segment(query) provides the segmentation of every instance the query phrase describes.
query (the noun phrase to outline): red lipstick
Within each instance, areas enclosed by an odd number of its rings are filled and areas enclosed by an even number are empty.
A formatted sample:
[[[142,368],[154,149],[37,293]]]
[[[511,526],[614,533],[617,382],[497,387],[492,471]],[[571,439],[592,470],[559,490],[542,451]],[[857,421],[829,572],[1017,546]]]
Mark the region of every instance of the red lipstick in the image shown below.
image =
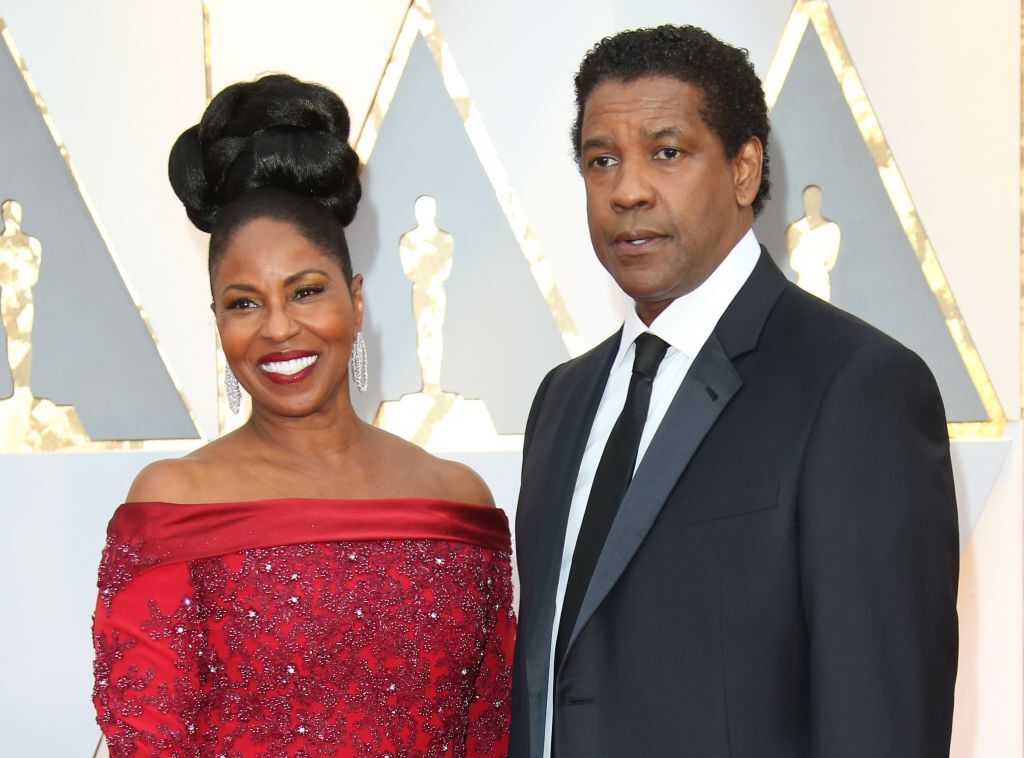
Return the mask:
[[[265,354],[259,361],[260,368],[268,379],[277,384],[290,384],[299,382],[306,378],[314,370],[319,355],[313,351],[292,350]]]

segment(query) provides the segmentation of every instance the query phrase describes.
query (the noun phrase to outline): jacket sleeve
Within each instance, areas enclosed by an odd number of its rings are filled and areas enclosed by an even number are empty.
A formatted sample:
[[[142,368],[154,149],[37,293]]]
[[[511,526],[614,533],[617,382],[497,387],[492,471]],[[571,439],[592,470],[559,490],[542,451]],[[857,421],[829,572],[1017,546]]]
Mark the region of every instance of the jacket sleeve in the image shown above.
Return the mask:
[[[956,507],[943,405],[932,375],[919,357],[892,342],[861,347],[835,374],[821,402],[802,464],[799,495],[801,581],[810,647],[812,755],[822,758],[931,758],[948,755],[958,646],[956,599],[958,576],[958,532]]]
[[[528,417],[524,433],[523,456],[524,466],[534,431],[539,418],[542,405],[548,388],[559,367],[555,367],[549,371],[540,384],[535,394]]]
[[[492,600],[489,617],[483,660],[475,682],[475,698],[469,707],[469,723],[466,756],[505,756],[508,748],[512,677],[512,661],[516,631],[516,620],[513,609],[511,569],[508,553],[497,553],[491,562],[488,580]]]
[[[95,652],[93,701],[111,757],[164,754],[165,750],[187,751],[200,740],[196,718],[201,699],[195,653],[202,649],[200,625],[195,617],[187,565],[183,563],[159,565],[130,576],[126,565],[109,571],[112,555],[127,552],[123,545],[108,544],[100,574],[100,593],[94,614],[93,639]]]

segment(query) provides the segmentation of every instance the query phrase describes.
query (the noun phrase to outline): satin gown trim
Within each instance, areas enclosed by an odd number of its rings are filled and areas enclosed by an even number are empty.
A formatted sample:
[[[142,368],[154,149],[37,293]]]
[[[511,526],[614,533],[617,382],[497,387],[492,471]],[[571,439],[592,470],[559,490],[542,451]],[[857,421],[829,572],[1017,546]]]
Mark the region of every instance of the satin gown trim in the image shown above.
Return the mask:
[[[511,548],[507,515],[499,508],[437,499],[410,498],[348,500],[300,498],[283,498],[225,503],[184,504],[160,502],[132,502],[119,505],[108,526],[108,535],[120,543],[131,544],[145,566],[186,561],[233,553],[248,549],[307,543],[351,541],[400,540],[450,540],[508,552]]]

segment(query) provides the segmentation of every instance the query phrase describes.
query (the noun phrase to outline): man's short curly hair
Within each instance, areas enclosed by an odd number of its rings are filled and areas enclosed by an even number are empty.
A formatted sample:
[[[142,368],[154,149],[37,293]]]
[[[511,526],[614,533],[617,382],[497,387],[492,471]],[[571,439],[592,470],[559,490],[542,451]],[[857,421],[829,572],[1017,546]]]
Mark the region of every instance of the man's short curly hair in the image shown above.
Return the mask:
[[[645,77],[667,76],[697,87],[703,95],[702,118],[721,141],[727,157],[734,157],[742,145],[752,136],[759,138],[764,149],[761,184],[752,206],[756,217],[769,197],[769,163],[767,150],[770,127],[763,89],[745,50],[729,46],[699,27],[664,25],[659,27],[625,31],[603,39],[587,52],[575,77],[576,117],[571,134],[574,155],[579,165],[581,157],[581,127],[587,99],[598,85],[609,80],[628,82]]]

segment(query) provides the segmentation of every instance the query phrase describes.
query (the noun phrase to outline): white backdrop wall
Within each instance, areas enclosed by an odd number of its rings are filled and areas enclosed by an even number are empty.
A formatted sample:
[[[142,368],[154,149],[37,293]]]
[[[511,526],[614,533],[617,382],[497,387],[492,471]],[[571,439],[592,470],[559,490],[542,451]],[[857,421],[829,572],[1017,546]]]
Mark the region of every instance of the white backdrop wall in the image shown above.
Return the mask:
[[[962,645],[954,734],[954,756],[1024,756],[1022,501],[1020,306],[1021,216],[1021,8],[1003,0],[925,3],[920,0],[831,0],[832,12],[1009,420],[1002,443],[957,441],[955,451],[961,506],[974,515],[963,554],[960,603]],[[166,154],[176,134],[199,117],[206,99],[201,0],[141,4],[123,0],[0,0],[0,16],[7,23],[68,147],[98,217],[206,437],[217,434],[214,340],[205,270],[205,239],[190,227],[166,182]],[[620,29],[666,22],[697,24],[748,50],[760,74],[766,71],[793,5],[787,0],[688,0],[467,2],[434,0],[432,9],[585,342],[592,345],[618,327],[624,302],[593,257],[587,237],[582,186],[570,158],[567,132],[572,116],[571,77],[580,57],[596,39]],[[91,722],[87,601],[105,522],[134,471],[151,455],[107,453],[95,465],[79,454],[0,456],[0,507],[7,526],[0,543],[4,606],[17,609],[0,630],[5,679],[0,686],[0,728],[14,754],[85,755],[96,732]],[[357,123],[369,107],[407,6],[405,0],[301,0],[208,0],[213,89],[272,69],[322,81],[343,95]],[[517,455],[477,458],[502,503],[514,504]],[[45,682],[36,675],[49,646],[62,648],[60,664],[44,666]],[[46,561],[59,550],[62,570],[33,572],[32,560]],[[57,711],[46,703],[56,688],[68,692]],[[53,736],[53,713],[59,712],[67,735]]]

